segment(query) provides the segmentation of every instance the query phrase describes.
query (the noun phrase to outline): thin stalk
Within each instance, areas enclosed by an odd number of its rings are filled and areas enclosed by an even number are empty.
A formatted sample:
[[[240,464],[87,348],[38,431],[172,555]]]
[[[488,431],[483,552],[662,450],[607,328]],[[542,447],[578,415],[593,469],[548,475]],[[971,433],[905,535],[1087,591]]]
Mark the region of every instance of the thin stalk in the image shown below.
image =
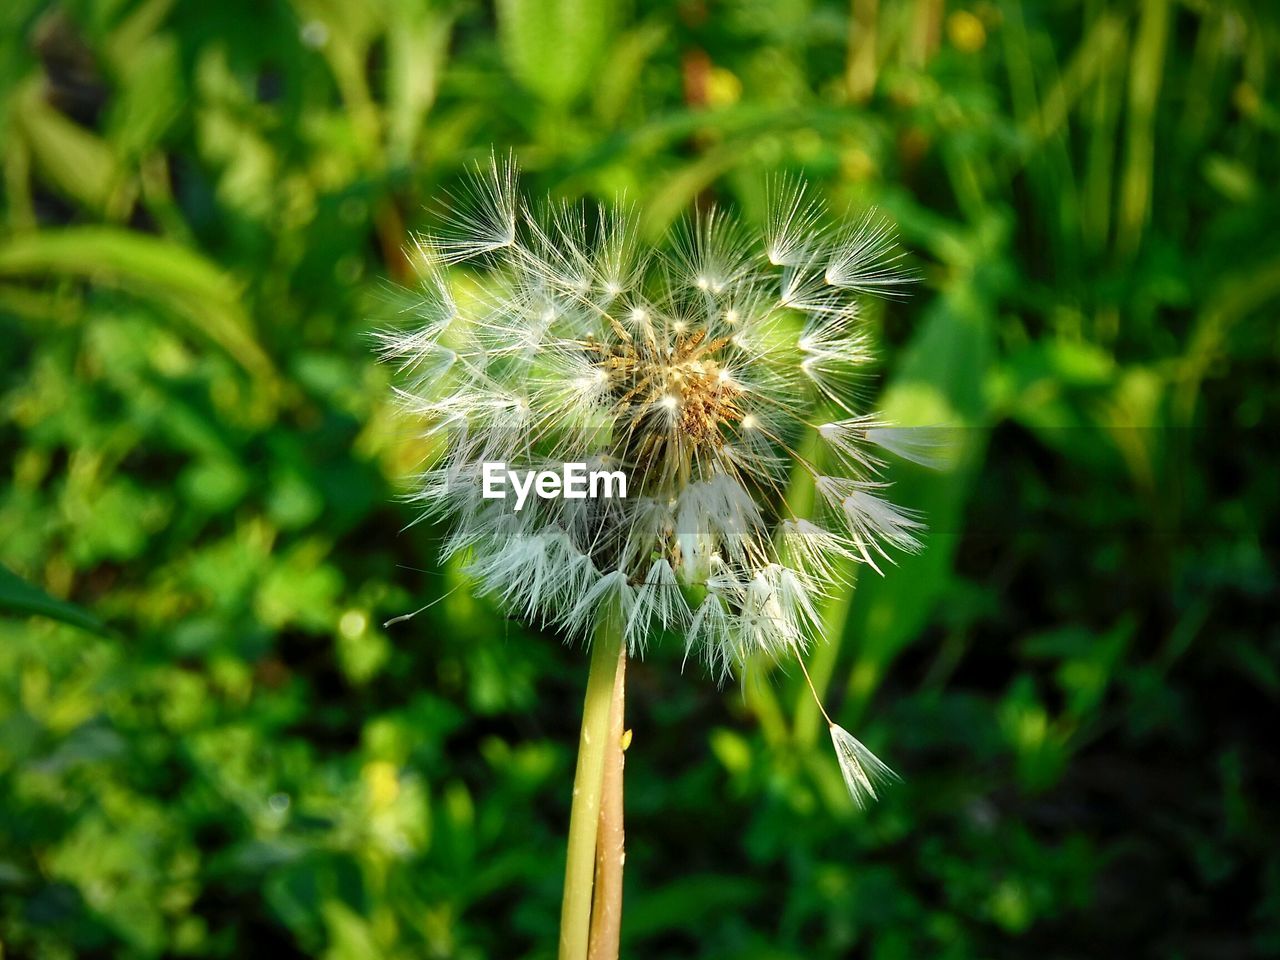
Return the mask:
[[[570,818],[564,892],[562,905],[559,960],[587,960],[591,917],[593,877],[603,784],[603,775],[615,678],[622,648],[622,625],[619,616],[611,615],[604,618],[592,644]]]
[[[1126,156],[1121,181],[1115,239],[1115,252],[1126,261],[1138,251],[1150,215],[1156,156],[1155,126],[1170,22],[1172,15],[1170,0],[1142,0],[1130,62]]]
[[[625,751],[627,744],[625,726],[625,697],[626,651],[624,647],[619,651],[610,711],[602,784],[602,795],[596,849],[595,887],[589,946],[589,960],[617,960],[619,954],[625,853],[624,810],[624,779]]]
[[[851,12],[848,31],[848,51],[846,61],[846,90],[849,101],[856,103],[865,103],[874,94],[879,66],[877,46],[877,24],[879,17],[879,0],[851,0]]]
[[[852,605],[852,580],[854,563],[848,563],[846,567],[850,573],[850,584],[830,598],[823,611],[823,632],[826,642],[817,646],[812,657],[813,674],[818,678],[814,682],[806,668],[805,676],[813,693],[813,698],[800,696],[796,706],[793,726],[796,743],[809,747],[817,742],[820,732],[819,711],[829,722],[821,705],[822,698],[829,688],[835,673]]]
[[[796,656],[807,685],[813,697],[815,703],[823,718],[830,728],[835,725],[822,703],[821,698],[812,680],[802,657]]]

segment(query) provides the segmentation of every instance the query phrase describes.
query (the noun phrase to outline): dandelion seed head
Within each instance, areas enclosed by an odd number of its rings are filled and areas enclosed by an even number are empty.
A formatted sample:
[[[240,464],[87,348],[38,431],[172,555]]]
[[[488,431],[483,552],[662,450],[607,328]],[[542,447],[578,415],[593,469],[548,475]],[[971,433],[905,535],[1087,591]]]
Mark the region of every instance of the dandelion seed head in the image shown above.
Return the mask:
[[[636,654],[661,633],[677,633],[721,678],[737,671],[748,657],[802,654],[819,633],[818,601],[847,560],[876,564],[920,544],[921,523],[887,499],[878,450],[922,460],[925,454],[882,421],[850,413],[868,352],[856,297],[888,289],[902,270],[888,230],[876,220],[828,228],[825,209],[798,184],[778,191],[761,239],[718,210],[705,211],[680,227],[667,247],[653,250],[639,241],[635,215],[623,205],[589,214],[564,203],[530,204],[520,196],[513,162],[497,160],[464,182],[446,229],[415,244],[424,282],[416,327],[379,334],[381,355],[400,369],[396,396],[437,441],[438,459],[423,470],[409,498],[429,516],[453,520],[444,553],[465,556],[479,585],[519,618],[588,638],[602,615],[621,616],[629,649]],[[575,463],[624,472],[629,484],[626,498],[528,499],[523,509],[481,495],[481,464],[497,460],[515,472]],[[820,517],[795,517],[786,496],[797,474],[813,477]],[[461,269],[476,271],[466,298],[455,295],[452,276]],[[811,429],[821,442],[815,455],[802,440]]]

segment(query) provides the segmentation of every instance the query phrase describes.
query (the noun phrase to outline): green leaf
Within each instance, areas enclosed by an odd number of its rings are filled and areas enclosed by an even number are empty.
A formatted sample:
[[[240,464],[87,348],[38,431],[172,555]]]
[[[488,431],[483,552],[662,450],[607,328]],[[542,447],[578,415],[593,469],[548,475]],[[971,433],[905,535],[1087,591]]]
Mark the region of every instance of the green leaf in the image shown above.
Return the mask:
[[[108,630],[96,616],[80,607],[53,597],[23,580],[4,566],[0,566],[0,614],[11,616],[45,616],[91,632],[107,636]]]
[[[611,27],[610,4],[601,0],[497,0],[499,36],[507,65],[518,81],[545,102],[564,107],[579,95],[596,74]]]
[[[387,124],[388,152],[393,163],[402,164],[410,162],[421,134],[425,117],[435,100],[439,79],[447,58],[452,19],[423,0],[397,0],[389,10],[390,25],[387,34]]]
[[[664,25],[654,22],[628,32],[615,43],[594,87],[593,100],[596,113],[606,125],[613,125],[621,118],[627,105],[632,102],[635,90],[650,59],[669,35]]]
[[[273,364],[254,338],[251,323],[240,302],[238,286],[232,278],[200,254],[161,238],[110,227],[86,226],[31,232],[13,236],[0,245],[0,276],[74,276],[113,285],[157,303],[175,316],[187,320],[191,331],[214,342],[264,383],[271,384],[275,379]]]
[[[761,883],[754,878],[718,873],[693,873],[667,883],[660,889],[641,892],[629,906],[623,928],[623,937],[631,943],[672,931],[684,931],[696,929],[709,918],[721,914],[738,914],[760,895]],[[687,907],[692,903],[698,904],[698,914],[691,913]]]
[[[115,193],[123,184],[123,173],[111,148],[103,139],[72,121],[45,100],[43,83],[38,77],[26,82],[14,97],[10,119],[15,133],[26,142],[34,158],[34,165],[42,180],[59,193],[99,213],[105,213],[112,207]]]
[[[965,506],[981,456],[986,420],[980,389],[990,364],[991,306],[967,286],[944,295],[930,310],[928,319],[909,351],[898,377],[881,403],[889,420],[904,423],[931,421],[915,419],[912,409],[948,411],[949,419],[932,421],[965,428],[956,431],[965,438],[953,469],[942,472],[905,471],[894,490],[896,500],[920,511],[929,527],[921,553],[895,557],[896,565],[881,577],[862,572],[853,605],[848,634],[860,643],[859,660],[850,679],[851,697],[857,703],[869,694],[884,667],[914,638],[929,620],[934,603],[950,581],[952,557],[960,538]],[[934,403],[924,403],[922,396],[932,396]]]
[[[156,36],[140,44],[122,71],[119,94],[112,103],[108,124],[108,137],[122,157],[139,157],[157,146],[167,131],[181,116],[185,97],[178,45],[172,37]]]

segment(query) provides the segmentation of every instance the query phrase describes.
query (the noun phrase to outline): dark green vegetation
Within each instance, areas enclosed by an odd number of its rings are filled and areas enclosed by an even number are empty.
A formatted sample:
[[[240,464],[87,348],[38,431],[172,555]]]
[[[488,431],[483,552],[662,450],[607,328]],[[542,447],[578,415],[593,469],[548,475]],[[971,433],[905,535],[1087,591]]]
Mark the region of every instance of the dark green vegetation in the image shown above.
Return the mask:
[[[435,534],[394,501],[421,450],[393,413],[366,332],[398,308],[387,278],[409,279],[403,248],[433,199],[491,147],[516,149],[534,190],[603,198],[625,188],[655,233],[696,202],[717,199],[757,218],[765,173],[804,172],[839,205],[877,203],[897,221],[925,282],[879,315],[886,407],[906,418],[970,426],[966,460],[941,477],[901,471],[900,498],[926,511],[933,530],[926,553],[858,586],[848,627],[813,664],[837,716],[906,777],[866,816],[851,810],[820,726],[795,674],[721,692],[669,642],[630,671],[628,958],[1248,957],[1280,954],[1280,770],[1274,734],[1280,683],[1277,595],[1280,239],[1280,12],[1261,0],[1044,3],[853,0],[852,6],[779,0],[661,3],[610,16],[602,0],[541,0],[438,6],[416,0],[7,2],[0,5],[0,565],[0,673],[0,936],[4,957],[549,957],[554,940],[584,656],[504,620],[434,560]],[[418,618],[383,630],[381,621],[436,599]]]

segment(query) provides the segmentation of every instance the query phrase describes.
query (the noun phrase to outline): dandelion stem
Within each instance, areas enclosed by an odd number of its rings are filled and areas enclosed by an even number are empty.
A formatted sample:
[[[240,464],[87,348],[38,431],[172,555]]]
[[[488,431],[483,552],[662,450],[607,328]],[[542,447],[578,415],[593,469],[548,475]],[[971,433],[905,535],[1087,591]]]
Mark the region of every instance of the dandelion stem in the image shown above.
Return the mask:
[[[626,652],[624,648],[619,651],[610,712],[602,784],[602,796],[597,841],[595,887],[589,947],[589,960],[617,960],[619,954],[625,850],[624,814],[625,704]]]
[[[826,643],[818,646],[813,655],[813,671],[817,676],[816,683],[806,675],[817,706],[821,710],[821,691],[827,691],[834,674],[851,611],[851,603],[853,594],[852,581],[856,573],[850,570],[850,587],[832,597],[823,613],[822,635],[828,638]],[[820,730],[817,716],[806,700],[802,699],[797,704],[793,730],[796,742],[801,745],[810,746],[817,741]],[[822,711],[824,719],[831,725],[830,718]],[[850,562],[849,567],[857,567]]]
[[[834,726],[834,723],[822,704],[821,699],[815,686],[810,676],[802,657],[797,654],[797,660],[800,666],[807,684],[813,696],[814,701],[829,727]]]
[[[591,918],[593,877],[603,784],[603,776],[615,679],[622,651],[623,622],[617,612],[611,611],[602,620],[593,642],[585,699],[570,818],[564,894],[562,904],[559,960],[587,960]]]

